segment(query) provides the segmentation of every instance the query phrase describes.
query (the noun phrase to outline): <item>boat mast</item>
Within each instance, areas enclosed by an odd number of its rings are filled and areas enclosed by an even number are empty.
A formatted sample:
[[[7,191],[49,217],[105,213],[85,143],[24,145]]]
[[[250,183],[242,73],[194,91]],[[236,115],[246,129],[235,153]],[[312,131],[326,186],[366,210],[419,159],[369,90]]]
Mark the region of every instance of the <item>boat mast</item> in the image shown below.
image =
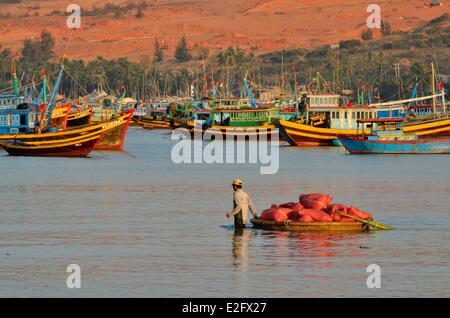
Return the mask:
[[[431,88],[433,97],[432,101],[433,109],[433,116],[436,117],[436,100],[434,96],[436,92],[435,89],[435,75],[434,64],[432,61],[431,66]]]
[[[13,84],[14,94],[17,98],[18,97],[20,92],[19,93],[20,87],[19,89],[19,84],[16,73],[16,67],[17,66],[13,65],[12,70],[12,76]]]
[[[284,48],[281,53],[281,59],[282,69],[281,75],[282,79],[281,77],[282,85],[282,93],[284,90]]]
[[[444,118],[446,115],[446,107],[445,94],[445,90],[443,87],[442,92],[442,97],[443,113]]]
[[[58,75],[58,76],[54,85],[53,88],[52,94],[48,103],[45,111],[46,117],[46,121],[44,124],[43,128],[48,128],[51,122],[52,113],[56,103],[57,93],[61,82],[63,70],[63,66],[62,64]]]

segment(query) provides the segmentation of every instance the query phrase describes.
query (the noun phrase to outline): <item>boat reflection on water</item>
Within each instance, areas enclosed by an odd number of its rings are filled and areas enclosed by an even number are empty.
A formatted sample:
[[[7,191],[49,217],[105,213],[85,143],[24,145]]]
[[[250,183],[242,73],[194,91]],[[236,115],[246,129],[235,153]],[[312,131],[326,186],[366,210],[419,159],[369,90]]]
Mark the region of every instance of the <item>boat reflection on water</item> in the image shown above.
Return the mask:
[[[327,232],[301,232],[301,233],[277,231],[255,231],[256,235],[264,237],[265,247],[266,254],[270,251],[271,255],[271,259],[299,259],[324,258],[328,259],[346,257],[362,257],[366,254],[364,251],[367,246],[369,232],[355,233]],[[322,267],[327,267],[328,262],[321,262]]]

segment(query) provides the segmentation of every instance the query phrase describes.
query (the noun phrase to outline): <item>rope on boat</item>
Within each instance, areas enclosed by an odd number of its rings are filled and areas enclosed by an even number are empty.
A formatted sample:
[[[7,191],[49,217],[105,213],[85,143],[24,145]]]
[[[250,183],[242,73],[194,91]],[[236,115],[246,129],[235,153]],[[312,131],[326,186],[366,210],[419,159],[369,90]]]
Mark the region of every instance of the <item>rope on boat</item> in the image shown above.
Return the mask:
[[[387,106],[401,104],[416,101],[420,101],[434,98],[443,96],[441,95],[443,94],[437,94],[428,96],[421,97],[408,99],[395,101],[383,103],[369,104],[369,106]]]
[[[289,225],[289,220],[286,220],[283,222],[286,229],[287,230],[289,230],[290,226]]]

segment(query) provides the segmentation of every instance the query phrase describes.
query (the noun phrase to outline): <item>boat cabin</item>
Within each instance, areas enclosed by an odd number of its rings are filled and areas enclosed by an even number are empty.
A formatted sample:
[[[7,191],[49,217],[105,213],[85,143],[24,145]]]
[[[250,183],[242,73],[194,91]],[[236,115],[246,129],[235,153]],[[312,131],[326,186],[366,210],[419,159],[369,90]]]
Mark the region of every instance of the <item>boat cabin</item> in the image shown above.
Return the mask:
[[[11,109],[15,109],[20,105],[24,103],[25,103],[25,97],[23,96],[9,95],[3,95],[1,96],[0,97],[0,110]]]
[[[4,110],[0,110],[0,134],[10,134],[27,133],[33,131],[39,118],[40,110],[18,109],[6,109]]]
[[[213,101],[213,107],[215,108],[219,108],[223,109],[228,108],[248,108],[252,107],[248,99],[246,98],[225,98],[221,99],[217,99]]]
[[[307,95],[307,99],[306,103],[309,108],[329,108],[338,107],[341,105],[340,100],[340,95],[334,94],[319,94],[317,95]]]
[[[423,119],[433,117],[434,113],[433,112],[433,106],[431,105],[412,105],[414,106],[409,106],[409,109],[415,119]],[[436,111],[437,115],[442,115],[443,111],[442,112],[443,108],[441,105],[436,105]]]
[[[354,106],[343,97],[339,95],[312,95],[307,96],[308,112],[308,117],[310,118],[323,116],[323,123],[325,127],[335,129],[357,129],[357,120],[370,120],[380,118],[405,117],[405,114],[402,107],[386,107],[382,108],[369,106]]]
[[[266,123],[270,124],[272,119],[273,118],[278,116],[278,108],[258,108],[236,109],[226,109],[228,108],[220,109],[217,108],[213,110],[214,116],[214,124],[222,126],[240,126],[245,127],[260,126],[266,124]]]
[[[358,124],[358,135],[361,139],[372,140],[400,141],[409,141],[418,139],[417,135],[413,134],[408,134],[403,132],[403,128],[404,118],[400,118],[389,118],[367,119],[362,119],[357,121]],[[364,129],[359,127],[360,125],[366,128],[370,128],[370,134],[366,135],[364,133]],[[360,131],[362,135],[359,135]]]

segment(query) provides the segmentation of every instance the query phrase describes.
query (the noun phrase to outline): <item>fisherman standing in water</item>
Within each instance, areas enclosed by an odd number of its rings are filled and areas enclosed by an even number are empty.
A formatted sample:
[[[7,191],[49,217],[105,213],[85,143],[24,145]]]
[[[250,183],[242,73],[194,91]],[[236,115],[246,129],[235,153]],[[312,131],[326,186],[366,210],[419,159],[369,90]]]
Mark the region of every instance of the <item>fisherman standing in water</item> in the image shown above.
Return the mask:
[[[232,212],[226,214],[227,218],[234,216],[234,223],[236,228],[245,228],[247,223],[247,217],[249,208],[255,219],[257,219],[256,209],[252,201],[248,195],[242,189],[242,181],[238,179],[234,180],[232,184],[234,192],[233,197],[233,204],[234,208]]]

